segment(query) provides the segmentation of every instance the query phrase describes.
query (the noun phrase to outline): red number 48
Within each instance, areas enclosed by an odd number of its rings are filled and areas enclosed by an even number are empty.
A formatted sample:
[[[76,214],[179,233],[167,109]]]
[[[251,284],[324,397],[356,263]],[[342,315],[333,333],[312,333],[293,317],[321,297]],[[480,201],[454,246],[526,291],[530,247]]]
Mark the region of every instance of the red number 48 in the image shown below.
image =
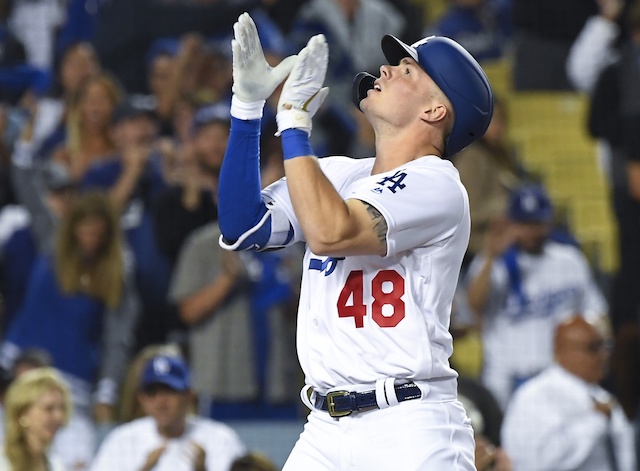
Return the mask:
[[[405,303],[401,298],[405,292],[405,280],[396,270],[380,270],[371,281],[371,294],[373,298],[371,305],[371,311],[372,319],[381,327],[395,327],[405,316]],[[354,317],[356,329],[364,327],[363,319],[367,314],[367,306],[364,302],[364,275],[362,270],[350,272],[338,298],[337,307],[339,317]],[[383,314],[383,306],[391,306],[392,313],[388,315]],[[382,285],[386,282],[390,283],[391,289],[384,290]]]

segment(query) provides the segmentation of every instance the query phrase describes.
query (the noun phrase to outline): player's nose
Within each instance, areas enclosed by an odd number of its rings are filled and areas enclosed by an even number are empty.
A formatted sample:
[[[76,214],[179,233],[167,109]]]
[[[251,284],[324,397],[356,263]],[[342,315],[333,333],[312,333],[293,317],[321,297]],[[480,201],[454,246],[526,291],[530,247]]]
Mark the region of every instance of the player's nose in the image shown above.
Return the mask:
[[[380,77],[383,78],[389,78],[391,74],[392,70],[392,66],[387,64],[380,66]]]

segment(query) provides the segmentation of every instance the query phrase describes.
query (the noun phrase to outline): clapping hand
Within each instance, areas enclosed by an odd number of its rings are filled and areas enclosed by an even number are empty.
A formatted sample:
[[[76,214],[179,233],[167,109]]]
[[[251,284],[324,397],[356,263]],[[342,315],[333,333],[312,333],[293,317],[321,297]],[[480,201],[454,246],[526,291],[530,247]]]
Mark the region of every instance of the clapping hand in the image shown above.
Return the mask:
[[[283,130],[294,128],[311,132],[311,120],[326,97],[329,91],[328,87],[323,87],[328,64],[328,47],[324,35],[320,34],[312,37],[298,55],[292,70],[283,87],[278,106],[277,120],[278,124],[278,136]]]
[[[290,72],[295,60],[295,56],[287,57],[275,67],[271,67],[266,61],[259,38],[256,25],[248,13],[242,13],[233,27],[235,37],[232,41],[233,69],[233,83],[232,90],[235,96],[243,102],[248,103],[265,100],[269,97]]]

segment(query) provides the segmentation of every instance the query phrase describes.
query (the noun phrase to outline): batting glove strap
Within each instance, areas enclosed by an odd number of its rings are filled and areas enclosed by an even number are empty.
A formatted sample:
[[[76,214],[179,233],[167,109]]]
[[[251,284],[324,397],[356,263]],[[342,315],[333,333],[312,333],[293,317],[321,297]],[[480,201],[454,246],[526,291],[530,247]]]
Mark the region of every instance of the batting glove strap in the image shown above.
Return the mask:
[[[235,93],[232,97],[230,112],[231,116],[243,120],[252,120],[261,119],[263,115],[263,111],[266,101],[267,100],[260,100],[248,102],[242,101]]]
[[[294,108],[279,111],[276,115],[276,119],[278,131],[274,134],[277,136],[281,136],[282,132],[289,129],[297,129],[305,131],[308,137],[310,135],[312,127],[312,117],[310,113],[305,110]]]

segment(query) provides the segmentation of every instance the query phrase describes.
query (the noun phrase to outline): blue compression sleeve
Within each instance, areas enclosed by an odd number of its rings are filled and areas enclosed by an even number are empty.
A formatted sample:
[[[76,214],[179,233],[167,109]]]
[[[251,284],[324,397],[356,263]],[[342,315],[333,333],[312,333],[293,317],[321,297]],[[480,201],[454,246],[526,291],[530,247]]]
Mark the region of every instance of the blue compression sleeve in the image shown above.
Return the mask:
[[[249,230],[257,225],[266,214],[267,209],[261,195],[261,185],[259,156],[260,148],[260,120],[242,120],[232,117],[231,130],[225,155],[220,171],[218,193],[218,211],[219,225],[225,241],[232,243],[236,241]],[[242,249],[252,246],[264,247],[268,242],[271,231],[271,223],[270,218],[238,248]]]

